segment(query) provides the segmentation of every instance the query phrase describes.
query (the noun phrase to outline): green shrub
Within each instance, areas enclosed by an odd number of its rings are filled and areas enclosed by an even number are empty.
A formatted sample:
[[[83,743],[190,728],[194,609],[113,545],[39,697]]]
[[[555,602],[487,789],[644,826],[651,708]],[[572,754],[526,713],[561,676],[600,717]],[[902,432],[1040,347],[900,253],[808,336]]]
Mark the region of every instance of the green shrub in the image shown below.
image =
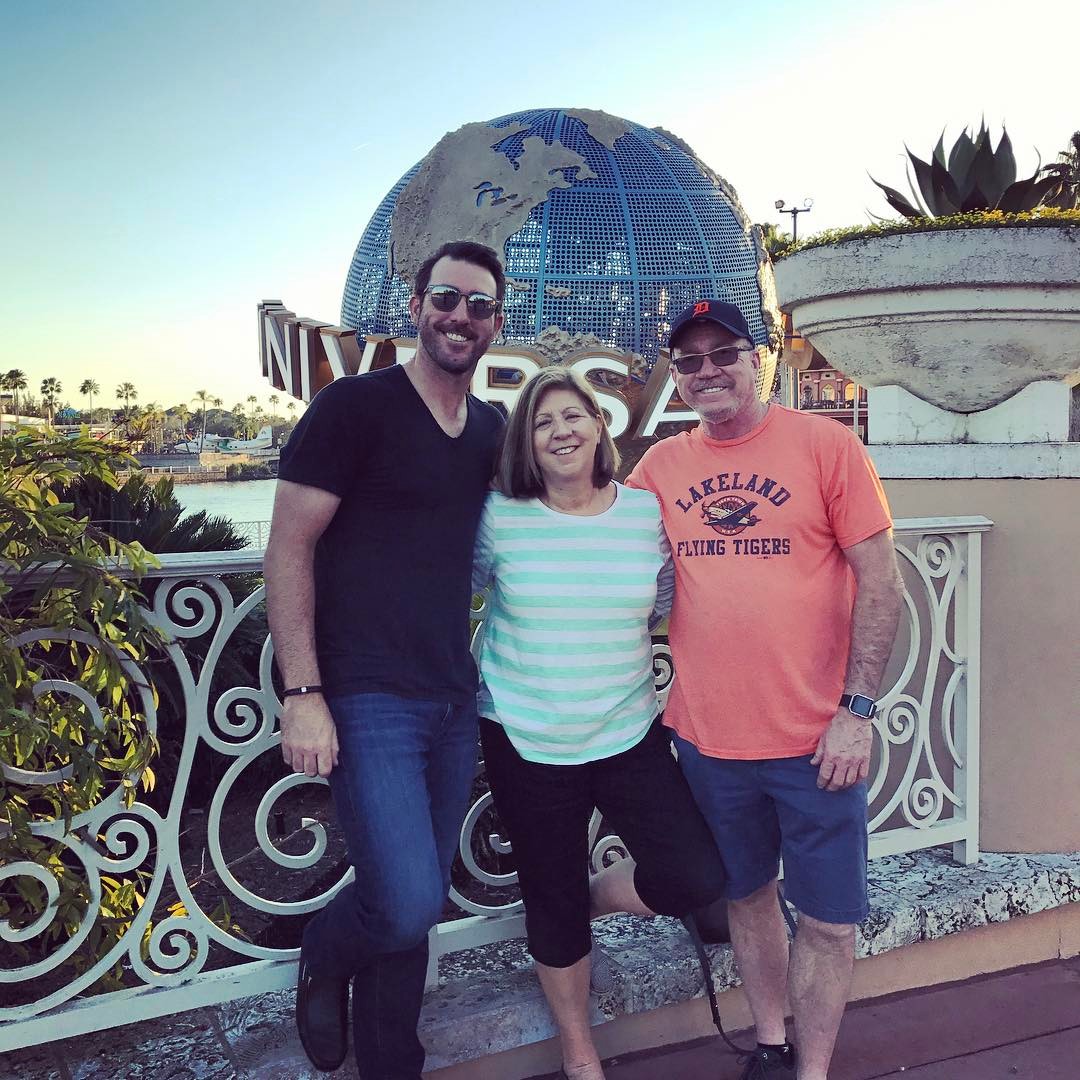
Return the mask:
[[[273,479],[276,475],[271,465],[263,463],[232,463],[226,466],[226,480],[246,480]]]
[[[61,493],[62,498],[73,505],[75,516],[86,518],[104,532],[123,542],[138,542],[143,548],[156,554],[175,552],[238,550],[248,545],[248,539],[237,533],[231,521],[224,516],[211,516],[205,511],[187,514],[175,495],[173,478],[165,476],[151,484],[142,472],[132,472],[121,486],[116,486],[93,476],[83,476],[66,486]]]
[[[28,861],[54,881],[58,890],[56,911],[44,931],[22,942],[5,942],[4,967],[46,957],[77,931],[91,898],[76,857],[61,840],[46,834],[49,822],[62,821],[66,834],[81,815],[115,795],[120,807],[131,806],[138,788],[152,789],[155,740],[147,728],[144,705],[155,693],[130,662],[141,662],[159,649],[162,640],[140,604],[139,578],[156,560],[137,542],[123,542],[76,514],[60,493],[80,475],[116,489],[116,471],[134,463],[122,449],[81,436],[72,440],[25,429],[0,441],[0,765],[0,867]],[[81,949],[64,962],[77,971],[92,965],[123,935],[142,902],[138,873],[124,877],[102,877],[101,913]],[[0,879],[0,919],[16,930],[32,926],[48,909],[47,889],[32,875],[14,873]],[[59,684],[76,683],[97,703],[98,714]],[[81,835],[83,841],[98,845],[102,836]]]
[[[935,218],[920,218],[913,220],[883,220],[876,223],[823,231],[800,240],[777,255],[776,262],[799,251],[869,238],[924,232],[985,228],[1065,227],[1080,228],[1080,210],[1061,210],[1049,207],[1040,207],[1030,212],[1008,214],[998,211],[968,213]]]
[[[151,484],[142,473],[133,473],[118,490],[93,477],[83,477],[67,487],[62,496],[75,507],[75,512],[122,541],[137,542],[153,553],[235,551],[249,546],[250,542],[227,517],[209,515],[204,511],[187,514],[175,494],[173,480],[166,476]],[[259,656],[269,630],[263,605],[259,605],[233,631],[217,662],[211,684],[211,701],[230,687],[259,684]],[[176,776],[188,721],[181,682],[173,663],[163,660],[149,665],[160,701],[157,709],[159,770],[163,777]],[[187,804],[196,807],[206,806],[229,763],[222,755],[208,755],[208,760],[188,777]],[[260,574],[229,574],[222,579],[237,605],[262,583]],[[206,634],[184,640],[184,655],[196,673],[205,661],[214,635]],[[159,580],[148,580],[143,587],[148,603],[153,603],[157,590],[166,586]],[[167,808],[169,791],[149,795],[145,800],[163,811]],[[271,755],[266,765],[248,770],[248,777],[260,777],[278,761]]]

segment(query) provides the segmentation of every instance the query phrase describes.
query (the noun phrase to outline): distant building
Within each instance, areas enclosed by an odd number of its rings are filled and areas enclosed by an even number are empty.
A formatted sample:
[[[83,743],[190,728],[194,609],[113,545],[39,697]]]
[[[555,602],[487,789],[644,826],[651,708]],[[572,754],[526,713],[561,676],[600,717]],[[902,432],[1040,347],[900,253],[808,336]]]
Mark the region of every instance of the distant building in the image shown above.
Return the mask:
[[[794,407],[801,410],[821,412],[855,430],[863,442],[867,442],[868,405],[866,388],[858,386],[841,372],[831,367],[826,359],[804,338],[793,331],[789,315],[784,312],[785,359],[792,368],[792,387],[794,391]]]
[[[25,427],[43,428],[47,425],[44,418],[22,414],[18,416],[4,412],[0,417],[0,422],[5,430],[10,429],[16,426]]]

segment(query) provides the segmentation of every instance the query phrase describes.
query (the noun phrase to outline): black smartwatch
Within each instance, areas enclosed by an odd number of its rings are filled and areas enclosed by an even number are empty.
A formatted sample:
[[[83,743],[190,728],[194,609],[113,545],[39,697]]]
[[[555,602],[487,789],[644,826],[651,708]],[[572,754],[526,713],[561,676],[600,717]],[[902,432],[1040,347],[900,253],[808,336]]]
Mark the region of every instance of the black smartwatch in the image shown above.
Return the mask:
[[[846,707],[851,714],[863,719],[873,719],[878,713],[877,703],[869,697],[859,694],[843,694],[839,702],[840,707]]]

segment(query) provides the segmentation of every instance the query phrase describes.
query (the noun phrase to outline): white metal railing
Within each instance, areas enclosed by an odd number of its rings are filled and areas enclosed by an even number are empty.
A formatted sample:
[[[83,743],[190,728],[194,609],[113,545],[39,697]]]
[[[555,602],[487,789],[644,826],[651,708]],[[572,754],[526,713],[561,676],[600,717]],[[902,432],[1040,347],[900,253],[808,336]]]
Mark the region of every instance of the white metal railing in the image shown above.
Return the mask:
[[[212,467],[195,464],[179,465],[140,466],[139,471],[151,475],[182,475],[217,471]]]
[[[269,536],[271,521],[267,520],[252,520],[248,521],[236,521],[232,523],[234,531],[246,537],[254,548],[264,549]]]
[[[302,917],[328,901],[353,873],[330,865],[327,828],[303,810],[290,840],[304,839],[305,851],[283,851],[270,831],[286,799],[314,795],[326,781],[289,774],[265,779],[255,792],[253,820],[237,821],[226,806],[247,772],[278,757],[280,701],[272,684],[272,643],[262,630],[255,685],[220,687],[217,676],[228,642],[263,616],[261,583],[237,600],[225,583],[229,575],[261,572],[262,551],[247,551],[167,555],[144,581],[156,623],[168,634],[168,661],[182,690],[184,717],[179,761],[167,807],[160,811],[140,800],[125,810],[115,792],[64,831],[59,822],[41,822],[33,831],[63,844],[69,862],[80,867],[90,899],[74,942],[83,941],[100,915],[101,877],[144,873],[145,900],[124,937],[90,968],[58,984],[56,970],[75,946],[69,943],[43,961],[21,968],[0,967],[0,990],[15,987],[28,1003],[0,1006],[0,1051],[283,988],[294,982],[298,950],[246,940],[229,933],[195,896],[182,851],[196,821],[204,856],[240,926],[246,911],[265,920]],[[869,787],[870,857],[946,844],[963,863],[978,858],[979,680],[981,536],[993,523],[977,516],[897,521],[896,537],[905,579],[905,613],[875,728],[875,755]],[[465,917],[442,923],[433,932],[433,957],[524,933],[514,874],[492,872],[493,856],[509,851],[488,820],[491,795],[484,793],[472,805],[461,831],[460,851],[464,880],[486,891],[481,896],[454,888],[450,897]],[[226,857],[222,841],[242,828],[253,830],[252,854],[272,864],[274,885],[288,879],[314,885],[318,894],[285,899],[244,878],[243,861]],[[221,772],[205,814],[193,815],[186,803],[197,756],[203,770],[212,758]],[[78,995],[120,963],[138,984],[131,988],[89,997]],[[675,673],[665,638],[653,642],[657,689],[665,700]],[[33,926],[16,931],[0,921],[0,941],[23,941],[45,932],[57,912],[50,908]],[[592,863],[598,868],[620,842],[592,823]],[[0,877],[46,882],[48,871],[29,862],[0,867]],[[151,731],[159,725],[154,699],[146,692],[142,702]],[[160,911],[163,892],[178,898],[184,910]],[[79,685],[54,683],[53,690],[88,698]],[[206,966],[211,955],[231,964],[214,971]]]

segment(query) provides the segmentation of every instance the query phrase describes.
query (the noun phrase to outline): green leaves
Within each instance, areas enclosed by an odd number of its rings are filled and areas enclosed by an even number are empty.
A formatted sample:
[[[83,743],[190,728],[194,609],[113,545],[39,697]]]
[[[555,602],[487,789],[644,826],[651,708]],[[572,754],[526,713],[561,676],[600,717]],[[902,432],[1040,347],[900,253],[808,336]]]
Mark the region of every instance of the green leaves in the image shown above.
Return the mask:
[[[878,185],[885,193],[886,199],[893,208],[910,220],[915,220],[924,216],[921,211],[910,203],[900,192],[877,181],[871,177],[874,183]]]
[[[928,162],[923,160],[906,148],[915,182],[908,182],[916,202],[910,201],[896,190],[871,178],[883,192],[889,205],[909,220],[993,210],[1016,213],[1031,210],[1054,197],[1061,185],[1052,178],[1039,179],[1041,169],[1025,180],[1016,180],[1017,167],[1011,140],[1004,127],[997,148],[993,147],[989,130],[983,121],[974,137],[965,128],[946,156],[943,131]],[[920,196],[923,206],[917,205]]]
[[[42,835],[44,825],[59,822],[83,843],[100,847],[104,840],[87,824],[88,814],[110,796],[124,807],[155,788],[159,744],[149,731],[145,709],[158,707],[158,688],[168,695],[171,716],[183,735],[183,696],[172,665],[154,665],[163,638],[150,621],[138,578],[158,562],[150,550],[231,550],[247,545],[226,519],[183,514],[168,479],[152,485],[136,472],[121,484],[116,474],[133,463],[124,450],[82,437],[70,440],[22,431],[0,440],[0,761],[38,775],[34,784],[0,772],[0,866],[26,860],[46,870],[60,890],[57,905],[45,931],[28,942],[5,943],[4,964],[36,962],[62,948],[82,927],[90,902],[86,870],[65,842]],[[65,975],[89,970],[116,949],[144,905],[146,874],[135,868],[102,878],[100,912],[77,951],[63,961]],[[33,925],[46,910],[48,894],[39,881],[22,876],[0,879],[0,918],[17,928]],[[267,633],[248,624],[232,640],[244,644],[247,667],[236,673],[237,660],[226,657],[216,671],[226,685],[246,685]],[[118,960],[92,989],[119,989],[126,974]],[[244,936],[224,902],[210,917],[231,935]],[[208,642],[189,644],[188,657],[205,658]],[[143,949],[147,949],[151,925],[146,910],[141,928]],[[50,682],[73,684],[85,694],[79,697]],[[166,777],[173,759],[162,755]],[[157,686],[142,683],[152,671]]]
[[[1044,197],[1044,203],[1062,209],[1080,209],[1080,131],[1076,131],[1072,135],[1065,149],[1059,153],[1057,161],[1042,167],[1040,172],[1051,184],[1048,192]]]
[[[955,176],[962,176],[967,175],[975,155],[976,145],[965,129],[957,139],[950,153],[947,168]]]
[[[56,879],[60,892],[56,916],[32,943],[18,943],[16,952],[25,959],[31,949],[52,951],[78,929],[89,901],[86,882],[71,865],[66,846],[35,834],[35,825],[61,820],[69,831],[76,819],[116,790],[130,804],[139,782],[154,783],[150,763],[157,748],[141,710],[141,698],[120,657],[152,658],[162,643],[161,635],[147,619],[137,578],[157,561],[140,544],[117,541],[77,512],[63,490],[86,476],[113,490],[117,487],[116,471],[133,463],[124,450],[81,435],[73,440],[23,429],[0,439],[0,761],[40,776],[34,784],[0,773],[0,863],[33,861]],[[68,961],[78,970],[88,968],[122,936],[142,901],[137,875],[103,881],[102,912],[82,949]],[[0,881],[0,916],[16,927],[31,925],[45,909],[47,894],[40,884],[22,876]],[[75,684],[98,704],[92,709],[78,696],[48,682]]]

